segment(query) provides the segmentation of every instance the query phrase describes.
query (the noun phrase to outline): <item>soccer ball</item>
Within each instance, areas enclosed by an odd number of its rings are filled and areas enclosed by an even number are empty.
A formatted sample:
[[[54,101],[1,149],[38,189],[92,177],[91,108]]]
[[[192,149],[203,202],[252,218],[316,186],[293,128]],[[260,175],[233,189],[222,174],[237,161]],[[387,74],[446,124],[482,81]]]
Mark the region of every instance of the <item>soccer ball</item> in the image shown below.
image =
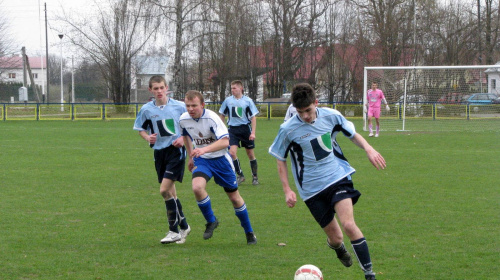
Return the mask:
[[[295,273],[294,280],[323,280],[323,276],[322,273],[319,268],[315,266],[310,264],[308,264],[301,266]]]

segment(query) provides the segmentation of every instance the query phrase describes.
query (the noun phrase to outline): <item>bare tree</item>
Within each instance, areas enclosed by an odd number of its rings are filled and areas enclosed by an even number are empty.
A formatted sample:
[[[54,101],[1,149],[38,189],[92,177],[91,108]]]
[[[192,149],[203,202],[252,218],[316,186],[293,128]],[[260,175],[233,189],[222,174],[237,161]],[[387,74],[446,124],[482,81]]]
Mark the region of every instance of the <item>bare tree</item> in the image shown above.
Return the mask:
[[[106,82],[111,95],[111,99],[116,103],[130,103],[132,59],[141,51],[148,41],[155,36],[162,19],[155,7],[147,0],[122,0],[114,1],[110,0],[106,3],[94,3],[98,10],[96,15],[88,15],[79,21],[75,20],[68,16],[61,18],[70,28],[68,36],[72,43],[81,48],[98,66]]]
[[[495,51],[496,49],[496,57],[500,58],[498,49],[500,46],[500,39],[499,35],[500,31],[500,12],[499,1],[489,0],[485,0],[485,10],[483,18],[484,18],[485,26],[484,34],[485,36],[485,54],[486,58],[485,62],[490,65],[495,63]],[[481,29],[478,34],[482,34]],[[477,2],[480,3],[480,1]]]

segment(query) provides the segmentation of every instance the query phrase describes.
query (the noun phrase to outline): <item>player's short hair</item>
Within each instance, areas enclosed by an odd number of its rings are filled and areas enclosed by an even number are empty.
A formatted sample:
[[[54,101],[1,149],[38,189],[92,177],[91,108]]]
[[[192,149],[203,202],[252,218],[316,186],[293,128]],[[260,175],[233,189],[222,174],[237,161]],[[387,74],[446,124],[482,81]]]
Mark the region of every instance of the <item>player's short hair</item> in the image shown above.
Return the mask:
[[[155,75],[156,76],[152,76],[149,80],[149,86],[150,90],[152,88],[152,84],[155,83],[159,83],[163,82],[165,85],[166,87],[167,85],[165,78],[163,76]]]
[[[204,102],[204,98],[202,94],[199,91],[195,90],[188,90],[185,95],[185,99],[190,100],[194,100],[196,97],[199,98],[201,104],[205,103]]]
[[[303,108],[307,107],[312,104],[316,101],[316,96],[315,91],[311,85],[307,83],[301,83],[297,84],[293,87],[291,97],[293,106],[297,108]]]
[[[240,80],[235,80],[231,82],[231,86],[234,85],[238,85],[243,88],[243,82]]]

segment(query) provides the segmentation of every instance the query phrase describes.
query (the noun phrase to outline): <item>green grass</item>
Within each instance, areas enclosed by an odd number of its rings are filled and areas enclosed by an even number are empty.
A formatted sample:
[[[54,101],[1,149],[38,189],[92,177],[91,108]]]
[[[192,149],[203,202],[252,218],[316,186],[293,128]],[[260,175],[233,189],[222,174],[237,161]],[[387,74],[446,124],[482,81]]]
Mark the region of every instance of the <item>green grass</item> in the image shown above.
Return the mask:
[[[247,246],[243,231],[224,192],[211,181],[208,187],[214,210],[221,223],[211,240],[203,240],[204,220],[196,204],[190,185],[190,173],[186,174],[184,183],[176,186],[192,231],[184,245],[158,243],[167,230],[165,210],[156,180],[152,152],[132,128],[133,121],[0,121],[0,279],[292,279],[295,269],[309,262],[321,268],[326,279],[363,279],[358,265],[345,269],[325,243],[325,236],[301,201],[292,210],[286,206],[274,159],[267,152],[281,121],[258,120],[256,153],[259,163],[260,186],[252,186],[248,179],[239,190],[246,201],[258,242],[257,246]],[[359,171],[353,176],[355,186],[363,194],[355,209],[356,220],[369,242],[377,279],[498,279],[500,248],[500,132],[383,132],[380,138],[367,139],[387,160],[388,168],[379,172],[369,164],[364,152],[342,136],[339,141],[351,164]],[[250,174],[250,166],[243,150],[239,154],[245,174]],[[364,135],[360,123],[356,123],[358,130]],[[284,247],[276,246],[279,242],[287,243]]]

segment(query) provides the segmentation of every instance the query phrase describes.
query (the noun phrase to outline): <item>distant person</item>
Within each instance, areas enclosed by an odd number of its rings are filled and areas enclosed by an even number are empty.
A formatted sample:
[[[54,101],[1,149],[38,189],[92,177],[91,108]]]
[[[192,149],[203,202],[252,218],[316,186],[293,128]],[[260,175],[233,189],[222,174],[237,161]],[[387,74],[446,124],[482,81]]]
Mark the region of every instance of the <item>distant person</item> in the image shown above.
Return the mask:
[[[390,108],[381,89],[377,89],[378,85],[376,82],[372,82],[371,88],[367,92],[367,98],[368,102],[366,104],[367,113],[368,121],[369,133],[369,137],[374,136],[373,132],[372,117],[374,117],[376,121],[376,128],[375,137],[379,137],[380,123],[379,119],[381,111],[381,100],[386,106],[386,110],[390,112]]]
[[[185,153],[184,143],[178,123],[180,117],[186,110],[184,103],[168,97],[167,94],[168,87],[165,80],[162,76],[152,76],[149,81],[149,91],[154,95],[154,99],[145,104],[140,110],[135,121],[133,129],[139,131],[139,135],[150,144],[154,151],[154,161],[158,178],[160,185],[160,192],[165,202],[166,209],[169,226],[169,231],[165,238],[161,239],[161,243],[166,244],[175,242],[180,244],[186,242],[186,237],[190,232],[190,228],[183,213],[181,203],[176,194],[175,181],[182,182],[184,173],[186,152]]]
[[[259,185],[257,160],[254,153],[256,133],[256,116],[259,112],[252,99],[243,95],[243,85],[241,81],[237,80],[230,83],[232,96],[226,98],[223,103],[219,111],[220,116],[223,122],[225,122],[225,116],[228,117],[230,149],[230,153],[237,176],[238,184],[241,184],[245,179],[237,154],[237,150],[240,146],[240,142],[245,149],[250,162],[251,169],[253,177],[252,182],[253,185]]]
[[[304,83],[295,85],[292,91],[292,104],[297,108],[297,116],[282,124],[274,141],[269,149],[269,153],[277,159],[278,172],[288,207],[294,207],[297,200],[295,192],[290,188],[288,177],[287,156],[291,158],[293,176],[297,190],[314,218],[327,235],[327,245],[336,252],[337,256],[343,265],[349,268],[352,264],[352,258],[344,246],[342,229],[349,238],[359,263],[365,275],[365,279],[375,280],[375,274],[372,269],[372,264],[367,242],[363,234],[354,221],[353,206],[358,200],[361,194],[354,187],[350,176],[356,171],[349,164],[336,140],[337,133],[341,132],[356,145],[365,151],[370,162],[378,169],[383,169],[386,165],[384,158],[373,148],[366,141],[361,135],[356,133],[353,123],[345,119],[339,111],[333,109],[317,107],[318,102],[313,88],[309,84]]]
[[[227,150],[229,143],[229,133],[224,123],[216,113],[203,107],[205,106],[203,95],[198,91],[190,90],[185,94],[185,101],[187,112],[182,115],[180,119],[180,125],[186,146],[187,152],[189,159],[188,164],[188,168],[192,173],[192,187],[198,206],[202,213],[207,223],[203,238],[208,239],[212,237],[214,230],[218,227],[219,222],[213,212],[211,204],[211,199],[206,190],[207,182],[213,177],[216,184],[223,188],[232,204],[236,215],[245,232],[247,244],[256,244],[257,240],[254,234],[250,221],[246,205],[238,190],[238,186],[232,160]]]
[[[286,112],[284,120],[285,122],[289,119],[293,117],[293,116],[297,114],[296,108],[292,105],[294,104],[290,104]]]

